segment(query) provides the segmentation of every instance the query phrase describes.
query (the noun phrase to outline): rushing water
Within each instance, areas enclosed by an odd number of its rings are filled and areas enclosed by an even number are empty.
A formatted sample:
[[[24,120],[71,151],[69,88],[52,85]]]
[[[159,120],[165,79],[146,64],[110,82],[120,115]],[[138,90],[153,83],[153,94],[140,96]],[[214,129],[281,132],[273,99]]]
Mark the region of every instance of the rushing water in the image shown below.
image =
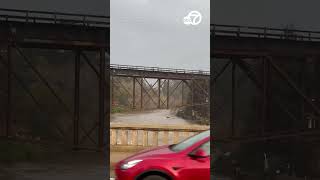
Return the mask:
[[[123,124],[127,126],[133,125],[137,126],[141,125],[142,127],[147,126],[153,127],[157,127],[157,125],[162,126],[162,125],[180,127],[186,127],[186,126],[190,127],[200,126],[190,123],[190,122],[183,119],[174,115],[175,114],[169,111],[171,110],[157,110],[153,111],[143,112],[137,113],[133,113],[113,114],[111,117],[111,123],[114,124]],[[138,130],[138,145],[142,145],[143,139],[142,132]],[[164,133],[159,131],[158,136],[159,140],[159,145],[163,145],[162,138]],[[173,132],[169,132],[169,144],[173,143],[174,136]],[[152,139],[154,132],[149,132],[148,135],[148,140],[149,144]],[[180,132],[180,137],[177,138],[180,140],[184,139],[184,138]],[[128,139],[130,139],[131,135],[129,131],[128,134]],[[117,138],[119,144],[122,143],[120,142],[121,138]],[[122,135],[118,132],[117,136],[121,136]],[[192,135],[195,133],[191,133],[188,135]]]
[[[174,115],[174,113],[171,113],[170,110],[157,110],[153,111],[144,112],[136,113],[126,113],[112,114],[111,117],[111,123],[116,123],[135,124],[133,125],[140,124],[150,124],[154,125],[158,124],[159,125],[191,125],[191,123],[181,118]]]

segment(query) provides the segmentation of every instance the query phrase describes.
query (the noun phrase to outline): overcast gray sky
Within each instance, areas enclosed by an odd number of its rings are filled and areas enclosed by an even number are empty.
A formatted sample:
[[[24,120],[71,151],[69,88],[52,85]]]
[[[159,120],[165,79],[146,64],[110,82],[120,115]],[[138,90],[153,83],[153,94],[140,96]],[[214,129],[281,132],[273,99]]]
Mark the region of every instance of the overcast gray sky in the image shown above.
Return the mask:
[[[111,63],[120,64],[151,66],[174,68],[209,70],[210,66],[210,34],[209,30],[210,20],[210,0],[111,0],[111,29],[110,33],[111,37]],[[203,18],[201,23],[197,26],[186,26],[183,22],[183,18],[192,10],[196,10],[202,13]]]
[[[282,27],[288,24],[292,24],[301,29],[320,30],[320,20],[319,22],[320,12],[319,8],[320,6],[320,0],[309,0],[305,1],[301,0],[212,0],[211,3],[211,16],[214,23],[225,24],[252,25],[265,26]]]

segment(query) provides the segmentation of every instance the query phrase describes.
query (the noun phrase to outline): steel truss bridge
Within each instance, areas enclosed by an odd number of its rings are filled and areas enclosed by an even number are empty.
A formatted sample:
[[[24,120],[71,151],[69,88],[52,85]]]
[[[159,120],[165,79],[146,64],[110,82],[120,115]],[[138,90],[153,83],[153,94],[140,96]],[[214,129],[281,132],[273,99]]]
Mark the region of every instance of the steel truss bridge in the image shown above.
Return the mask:
[[[0,9],[0,48],[2,53],[0,59],[1,66],[5,67],[7,80],[1,85],[5,87],[5,118],[1,119],[2,122],[1,135],[6,137],[15,138],[15,133],[12,126],[18,121],[15,116],[19,112],[14,112],[13,108],[18,102],[13,101],[14,84],[17,83],[32,100],[39,110],[43,112],[42,104],[38,99],[37,94],[30,89],[16,71],[15,62],[22,60],[26,68],[30,69],[50,94],[54,96],[56,100],[68,115],[70,121],[64,123],[71,126],[71,130],[73,139],[73,147],[76,149],[85,148],[102,150],[104,147],[109,145],[108,136],[106,129],[110,126],[105,123],[109,113],[109,104],[104,100],[109,99],[109,77],[109,69],[104,68],[109,62],[109,26],[110,18],[106,16],[101,16],[81,14],[21,10]],[[32,49],[37,50],[51,50],[55,52],[65,50],[73,53],[74,57],[74,68],[70,69],[74,74],[74,83],[73,102],[71,105],[66,102],[52,85],[41,71],[32,62],[32,58],[25,52]],[[98,85],[98,113],[98,119],[94,119],[90,126],[85,128],[80,119],[80,81],[80,63],[85,62],[97,73]],[[87,53],[96,54],[99,60],[95,63],[99,66],[90,66],[94,61],[88,57]],[[86,146],[82,143],[88,141],[94,145]],[[57,126],[58,131],[62,132],[61,127]],[[100,135],[92,137],[93,133]]]
[[[262,27],[253,27],[211,24],[211,91],[213,102],[210,113],[215,127],[215,141],[230,144],[255,143],[266,147],[277,147],[281,144],[291,148],[287,153],[291,155],[289,159],[290,163],[296,160],[297,169],[305,176],[319,176],[317,169],[311,162],[316,163],[318,157],[320,134],[319,125],[320,111],[319,76],[320,40],[320,32],[314,31],[305,31],[293,29],[282,29]]]
[[[303,116],[297,117],[285,107],[288,105],[272,97],[270,88],[272,84],[270,77],[274,76],[282,79],[282,84],[286,83],[292,92],[296,93],[296,98],[300,100],[301,109],[307,107],[316,114],[320,115],[319,107],[306,91],[304,82],[297,82],[297,78],[293,79],[290,75],[285,66],[280,64],[289,64],[298,63],[300,76],[306,80],[306,64],[310,61],[314,60],[319,57],[320,39],[320,32],[314,31],[306,31],[287,29],[281,29],[261,27],[234,26],[228,25],[219,25],[213,24],[211,27],[212,58],[227,60],[225,64],[218,70],[215,65],[220,60],[212,60],[212,64],[215,72],[212,79],[213,86],[224,73],[227,74],[226,70],[229,66],[232,69],[229,74],[231,75],[231,92],[232,110],[231,135],[235,135],[235,131],[234,127],[236,119],[235,113],[237,112],[235,104],[236,100],[236,84],[237,76],[236,69],[239,69],[245,73],[247,77],[256,87],[263,96],[261,105],[263,109],[261,119],[261,132],[264,132],[265,126],[269,121],[267,113],[270,113],[267,107],[276,104],[293,120],[304,121]],[[292,130],[280,132],[279,136],[274,135],[272,137],[264,136],[252,138],[264,140],[270,138],[298,136],[305,133],[310,135],[310,129],[306,132],[300,129],[296,131]],[[254,68],[254,62],[256,66],[261,66],[260,69]],[[319,133],[317,129],[315,134]]]
[[[181,69],[162,68],[156,67],[133,66],[110,64],[111,74],[111,102],[115,102],[116,99],[115,94],[120,92],[120,95],[125,95],[128,99],[128,104],[129,108],[142,110],[157,109],[187,106],[198,106],[209,107],[209,87],[210,71],[201,71]],[[195,93],[200,91],[202,95],[195,101]],[[126,82],[122,82],[125,78]]]

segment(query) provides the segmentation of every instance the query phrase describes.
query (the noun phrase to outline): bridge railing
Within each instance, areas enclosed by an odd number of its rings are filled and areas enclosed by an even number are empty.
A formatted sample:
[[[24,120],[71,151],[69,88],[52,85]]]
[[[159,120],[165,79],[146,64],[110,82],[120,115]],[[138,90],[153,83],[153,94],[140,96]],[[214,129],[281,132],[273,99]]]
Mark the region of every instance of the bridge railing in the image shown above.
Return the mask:
[[[144,149],[150,147],[154,147],[164,145],[172,144],[180,142],[182,140],[209,129],[209,127],[205,127],[201,126],[197,127],[193,127],[185,126],[187,127],[179,126],[169,126],[141,125],[131,126],[120,124],[111,124],[110,129],[110,144],[112,148],[116,150],[119,149]]]
[[[8,9],[0,8],[0,21],[10,21],[30,23],[40,23],[63,24],[77,25],[90,26],[97,26],[108,27],[110,23],[110,18],[106,16],[94,15],[84,14],[68,13],[56,12],[36,11],[24,10]]]
[[[124,65],[114,64],[110,64],[110,69],[121,70],[128,70],[145,71],[158,72],[175,73],[187,74],[204,75],[210,75],[210,71],[192,70],[180,69],[166,68],[154,67],[136,66]]]
[[[320,32],[318,31],[308,31],[292,29],[284,28],[283,29],[277,28],[258,27],[246,26],[223,25],[217,24],[212,24],[211,27],[211,35],[215,36],[216,35],[220,35],[238,37],[249,37],[262,38],[283,39],[289,40],[308,41],[320,41]]]

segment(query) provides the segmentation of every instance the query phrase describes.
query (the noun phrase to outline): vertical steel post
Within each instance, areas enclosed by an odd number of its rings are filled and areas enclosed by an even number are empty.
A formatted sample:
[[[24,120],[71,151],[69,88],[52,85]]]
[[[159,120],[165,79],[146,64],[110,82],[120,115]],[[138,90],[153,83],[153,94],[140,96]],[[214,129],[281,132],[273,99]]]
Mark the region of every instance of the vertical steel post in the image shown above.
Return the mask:
[[[194,85],[194,80],[191,80],[191,101],[192,113],[192,117],[193,119],[195,115],[194,112],[194,88],[195,90]]]
[[[74,92],[74,130],[74,147],[76,150],[79,146],[79,127],[80,109],[80,50],[76,50],[75,61],[75,71]]]
[[[169,109],[170,93],[170,81],[171,80],[167,79],[167,109]]]
[[[106,53],[105,49],[101,49],[101,56],[102,66],[101,73],[103,74],[102,79],[103,77],[102,84],[105,82],[105,85],[102,91],[106,93],[103,98],[101,102],[102,104],[101,111],[101,127],[100,131],[102,138],[100,141],[104,144],[100,144],[105,148],[104,152],[107,152],[106,157],[107,157],[106,162],[108,164],[110,160],[109,153],[108,154],[110,147],[110,113],[111,109],[110,96],[110,78],[111,74],[110,69],[110,54]],[[109,48],[108,51],[109,53]],[[108,121],[107,123],[105,122]]]
[[[141,78],[141,82],[140,87],[141,91],[140,92],[140,109],[142,112],[143,108],[143,87],[144,89],[143,84],[143,78]]]
[[[185,105],[183,103],[185,102],[183,101],[184,95],[184,83],[182,80],[182,83],[181,90],[182,88],[181,93],[181,106]]]
[[[305,72],[306,74],[305,67],[305,60],[302,60],[301,70],[300,77],[301,78],[300,81],[301,90],[305,91]],[[305,122],[305,116],[304,118],[305,110],[305,106],[304,102],[305,104],[303,97],[299,98],[302,100],[300,100],[301,106],[301,123],[303,124],[302,127],[308,127],[308,122]]]
[[[101,149],[104,147],[105,121],[106,121],[105,114],[105,100],[106,102],[105,95],[105,83],[106,77],[105,79],[106,74],[105,69],[106,71],[106,66],[105,49],[101,48],[100,51],[100,70],[99,89],[99,129],[98,148],[102,148]],[[107,88],[107,97],[111,98],[110,97],[109,89],[110,87],[110,75],[111,74],[107,73],[108,76],[106,86],[107,84],[106,90]],[[107,109],[107,114],[109,114],[110,109],[109,104],[110,106],[110,102],[108,102]],[[109,69],[108,67],[108,71],[109,73]]]
[[[10,135],[11,128],[12,110],[12,67],[11,50],[11,45],[8,45],[7,50],[7,62],[8,66],[7,73],[7,106],[6,123],[6,136],[9,137]]]
[[[115,98],[115,90],[114,92],[115,86],[114,88],[115,85],[114,80],[114,76],[112,76],[111,79],[111,102],[112,106],[114,106]]]
[[[160,110],[161,106],[161,80],[159,77],[158,82],[158,107]]]
[[[268,91],[269,85],[269,66],[270,68],[268,60],[265,58],[263,58],[263,111],[262,115],[261,132],[264,136],[266,123],[268,119],[268,115],[269,107],[268,109],[269,89]]]
[[[136,84],[135,86],[136,80],[136,79],[137,78],[133,77],[133,93],[132,91],[133,95],[133,102],[132,100],[133,105],[132,103],[133,109],[136,109],[135,98],[136,100],[135,95],[136,90],[135,92],[136,87],[135,89]]]
[[[236,71],[236,65],[232,60],[232,98],[231,96],[232,100],[232,112],[231,117],[232,115],[231,120],[231,136],[233,137],[235,134],[235,121],[236,105],[236,95],[235,86],[236,74],[235,69]]]

